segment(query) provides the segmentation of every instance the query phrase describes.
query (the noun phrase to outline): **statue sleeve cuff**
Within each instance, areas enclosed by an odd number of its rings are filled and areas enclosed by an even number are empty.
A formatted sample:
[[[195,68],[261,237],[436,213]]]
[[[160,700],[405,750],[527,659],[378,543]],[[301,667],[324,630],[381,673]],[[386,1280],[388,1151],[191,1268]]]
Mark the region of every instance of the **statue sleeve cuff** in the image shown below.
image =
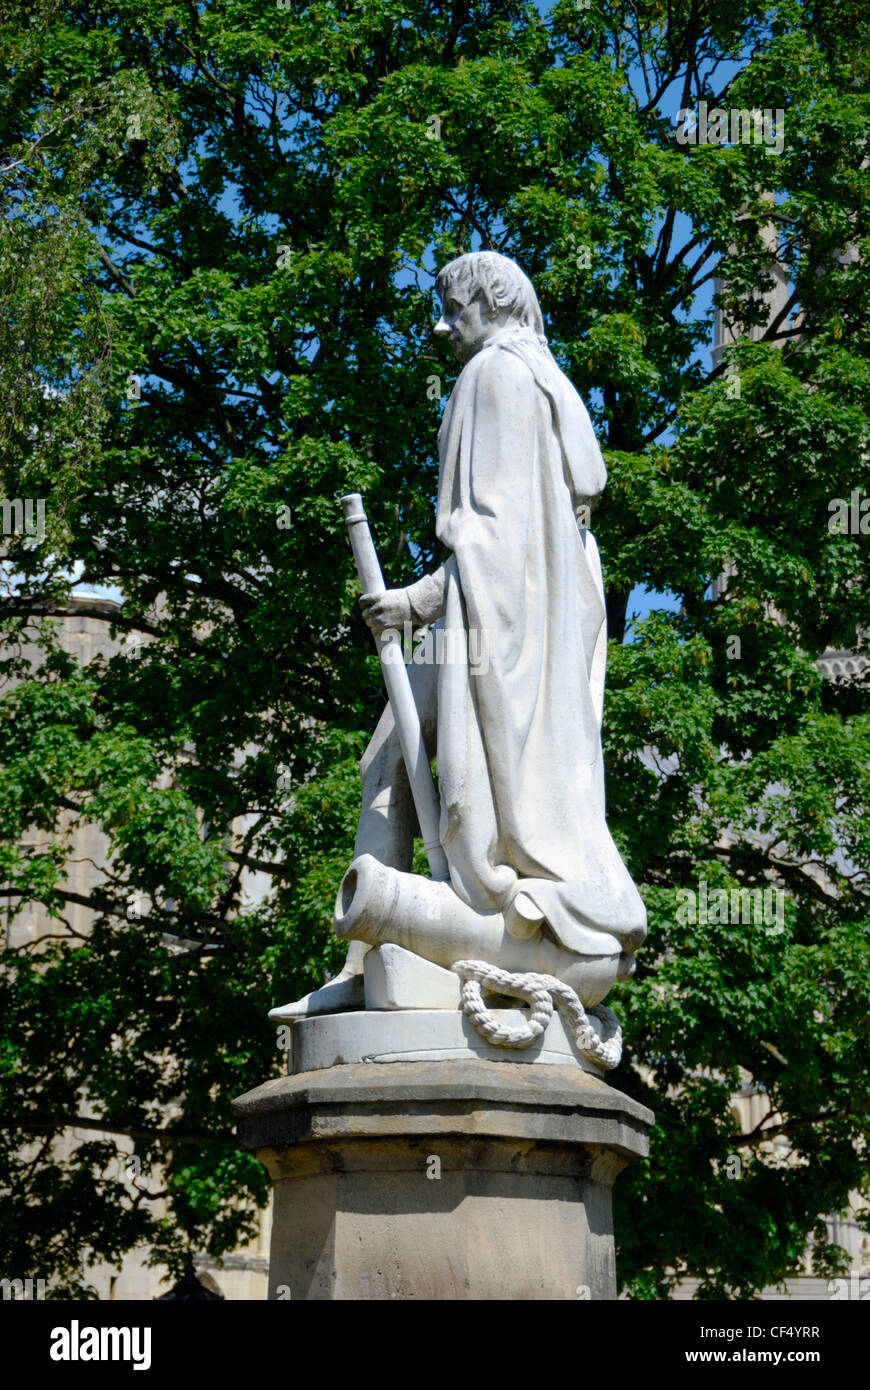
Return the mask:
[[[445,610],[446,598],[446,577],[443,565],[435,573],[426,576],[416,583],[406,588],[405,592],[410,602],[412,620],[416,626],[426,626],[442,616]]]

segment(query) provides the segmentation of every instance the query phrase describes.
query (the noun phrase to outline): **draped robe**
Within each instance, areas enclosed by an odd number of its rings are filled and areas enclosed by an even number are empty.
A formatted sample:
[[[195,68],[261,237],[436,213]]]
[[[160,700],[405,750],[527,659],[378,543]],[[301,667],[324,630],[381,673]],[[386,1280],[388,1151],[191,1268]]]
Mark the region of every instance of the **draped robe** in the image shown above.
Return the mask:
[[[606,826],[601,728],[606,650],[605,604],[598,551],[591,533],[578,526],[575,510],[602,491],[607,475],[587,411],[575,390],[532,329],[510,327],[494,337],[463,367],[447,406],[439,435],[438,538],[453,552],[443,568],[443,621],[450,659],[439,665],[437,749],[442,838],[454,890],[476,910],[505,910],[521,890],[536,904],[558,944],[573,952],[594,956],[633,951],[646,935],[646,911]]]

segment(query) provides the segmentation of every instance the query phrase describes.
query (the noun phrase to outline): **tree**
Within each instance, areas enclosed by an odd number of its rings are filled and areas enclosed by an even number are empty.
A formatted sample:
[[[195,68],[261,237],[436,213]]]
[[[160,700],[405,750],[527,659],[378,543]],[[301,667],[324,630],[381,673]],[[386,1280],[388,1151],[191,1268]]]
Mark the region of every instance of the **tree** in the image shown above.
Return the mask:
[[[352,851],[359,757],[383,699],[335,499],[362,490],[391,584],[434,568],[435,428],[454,371],[432,337],[432,272],[458,251],[489,246],[516,257],[537,284],[554,350],[592,409],[611,477],[594,522],[605,562],[611,642],[605,733],[611,827],[650,909],[651,935],[635,980],[615,993],[631,1062],[617,1079],[658,1113],[651,1164],[623,1175],[617,1190],[622,1275],[634,1296],[664,1297],[678,1275],[699,1276],[702,1296],[745,1296],[792,1271],[812,1231],[817,1271],[843,1264],[819,1222],[867,1182],[870,726],[865,689],[821,680],[816,658],[831,645],[859,651],[870,622],[864,538],[828,528],[831,501],[865,488],[870,349],[867,334],[867,50],[863,6],[800,3],[557,3],[545,17],[525,4],[366,0],[293,4],[39,1],[3,9],[2,187],[5,338],[0,359],[5,496],[47,498],[44,543],[12,538],[2,613],[7,684],[0,706],[1,876],[7,913],[42,903],[61,939],[7,951],[2,975],[4,1266],[57,1277],[61,1292],[87,1288],[87,1266],[145,1239],[176,1275],[191,1248],[232,1249],[267,1189],[258,1165],[232,1147],[228,1100],[281,1066],[266,1008],[315,984],[335,957],[330,902]],[[71,566],[124,594],[111,630],[144,643],[80,667],[61,650],[52,621],[63,609]],[[89,934],[76,942],[67,922],[69,825],[98,824],[112,845]],[[677,114],[699,105],[784,112],[784,142],[680,143]],[[711,891],[779,887],[786,895],[781,927],[690,921],[680,909],[703,880]],[[118,1134],[133,1135],[143,1170],[160,1163],[170,1215],[160,1221],[107,1175]],[[770,1097],[771,1117],[757,1133],[737,1134],[728,1099],[746,1075]],[[739,340],[712,371],[705,361],[715,295]],[[631,627],[628,596],[639,583],[681,600]],[[772,226],[791,290],[787,310],[769,322]],[[96,1137],[64,1159],[56,1141],[84,1110]],[[273,890],[253,908],[242,901],[246,870],[268,874]],[[778,1168],[768,1142],[777,1133],[790,1145],[791,1166]],[[42,662],[29,668],[18,649],[23,635],[40,643]],[[126,901],[146,894],[150,914],[130,924]],[[728,589],[713,602],[709,579],[728,567]]]

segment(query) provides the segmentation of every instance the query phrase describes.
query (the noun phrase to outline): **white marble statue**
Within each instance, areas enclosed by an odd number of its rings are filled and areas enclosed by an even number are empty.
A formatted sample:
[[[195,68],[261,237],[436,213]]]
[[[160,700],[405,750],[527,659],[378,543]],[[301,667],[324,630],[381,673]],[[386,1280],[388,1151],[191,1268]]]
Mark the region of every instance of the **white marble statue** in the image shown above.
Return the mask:
[[[587,526],[590,506],[605,486],[606,472],[587,410],[548,350],[538,300],[530,281],[513,261],[490,251],[464,255],[443,268],[435,282],[443,312],[434,332],[447,336],[462,366],[438,435],[440,466],[436,531],[450,556],[439,570],[407,588],[362,597],[363,616],[374,634],[410,623],[429,632],[409,671],[427,749],[437,760],[441,839],[450,881],[439,883],[410,872],[416,816],[389,703],[361,763],[362,805],[353,863],[339,891],[334,928],[351,942],[345,967],[335,980],[271,1017],[288,1018],[358,1007],[365,952],[387,942],[446,969],[469,959],[514,972],[541,972],[570,986],[586,1007],[600,1003],[615,979],[632,973],[634,952],[646,934],[646,911],[606,826],[601,734],[606,648],[604,595],[597,546]]]

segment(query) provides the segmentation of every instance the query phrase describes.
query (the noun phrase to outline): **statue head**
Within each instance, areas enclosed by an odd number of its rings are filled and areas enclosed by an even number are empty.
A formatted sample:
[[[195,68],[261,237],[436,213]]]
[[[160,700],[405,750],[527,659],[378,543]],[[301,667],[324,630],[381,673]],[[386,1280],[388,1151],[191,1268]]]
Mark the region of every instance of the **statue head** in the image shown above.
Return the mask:
[[[441,269],[436,279],[436,289],[442,304],[442,315],[434,331],[449,337],[454,351],[461,363],[469,360],[497,332],[511,324],[527,327],[543,338],[543,321],[537,296],[529,279],[514,261],[494,251],[468,252]]]

